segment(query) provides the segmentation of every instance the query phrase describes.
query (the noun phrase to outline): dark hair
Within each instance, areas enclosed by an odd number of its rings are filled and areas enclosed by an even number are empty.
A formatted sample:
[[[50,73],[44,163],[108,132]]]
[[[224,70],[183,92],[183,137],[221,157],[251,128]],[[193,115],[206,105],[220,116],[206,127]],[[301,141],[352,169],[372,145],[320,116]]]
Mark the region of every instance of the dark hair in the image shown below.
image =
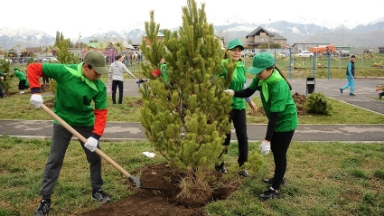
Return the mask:
[[[91,71],[92,67],[92,66],[88,64],[87,63],[87,66]]]
[[[279,73],[284,79],[287,83],[289,86],[290,90],[292,90],[292,86],[291,85],[286,78],[279,68],[275,65],[269,67],[265,69],[268,69],[266,70],[276,69]]]

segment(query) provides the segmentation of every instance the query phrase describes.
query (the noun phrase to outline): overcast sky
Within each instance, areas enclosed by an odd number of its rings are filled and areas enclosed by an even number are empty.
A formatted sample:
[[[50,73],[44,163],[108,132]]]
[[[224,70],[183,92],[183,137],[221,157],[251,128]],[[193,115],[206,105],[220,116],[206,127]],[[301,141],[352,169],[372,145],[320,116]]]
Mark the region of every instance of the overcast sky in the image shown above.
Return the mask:
[[[0,29],[8,28],[12,29],[24,27],[43,31],[53,36],[58,31],[62,32],[65,37],[77,38],[80,32],[82,36],[89,36],[95,33],[101,33],[111,30],[121,31],[139,28],[144,29],[144,22],[149,20],[149,14],[150,10],[155,10],[155,21],[160,24],[160,28],[173,28],[181,25],[182,6],[187,6],[187,0],[99,0],[67,0],[63,1],[47,0],[2,0]],[[199,8],[202,2],[206,2],[206,12],[209,23],[220,24],[230,23],[234,20],[259,24],[283,20],[302,23],[313,23],[328,27],[334,27],[342,25],[351,28],[359,24],[365,24],[376,20],[383,19],[384,0],[345,1],[337,0],[310,1],[306,0],[279,0],[267,1],[245,0],[196,0]]]

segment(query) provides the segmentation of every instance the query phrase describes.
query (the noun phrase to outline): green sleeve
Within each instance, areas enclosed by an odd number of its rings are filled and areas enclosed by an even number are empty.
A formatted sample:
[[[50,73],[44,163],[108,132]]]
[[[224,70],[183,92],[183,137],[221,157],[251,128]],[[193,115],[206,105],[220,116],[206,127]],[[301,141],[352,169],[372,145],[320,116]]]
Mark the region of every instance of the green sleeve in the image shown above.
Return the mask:
[[[68,71],[65,67],[66,66],[74,69],[77,70],[77,65],[75,64],[68,65],[58,64],[48,64],[43,63],[42,65],[43,71],[44,76],[51,78],[59,82],[62,81],[72,78],[73,75],[69,72]]]
[[[259,83],[259,78],[257,77],[255,77],[252,81],[250,85],[249,84],[248,88],[256,91],[257,90],[261,91],[260,90],[260,89],[258,85]]]

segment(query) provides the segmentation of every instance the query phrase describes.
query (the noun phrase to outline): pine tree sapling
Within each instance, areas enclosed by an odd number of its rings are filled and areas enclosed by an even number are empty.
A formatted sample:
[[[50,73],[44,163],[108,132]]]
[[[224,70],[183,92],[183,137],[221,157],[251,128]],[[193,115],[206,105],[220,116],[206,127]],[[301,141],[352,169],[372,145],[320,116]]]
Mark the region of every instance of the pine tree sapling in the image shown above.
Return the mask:
[[[145,23],[146,37],[142,42],[142,51],[149,63],[141,63],[143,73],[149,80],[141,91],[143,98],[143,106],[141,110],[141,123],[145,129],[145,133],[151,143],[161,155],[167,159],[169,164],[182,170],[197,172],[213,168],[218,156],[223,148],[222,144],[225,138],[225,134],[229,132],[231,127],[228,117],[230,111],[231,97],[223,92],[228,86],[230,82],[223,77],[217,76],[224,70],[221,61],[224,54],[218,39],[214,35],[213,25],[207,23],[204,3],[201,9],[196,8],[196,1],[188,0],[188,7],[183,7],[182,25],[178,31],[172,32],[164,29],[164,41],[157,40],[160,25],[154,22],[154,11],[150,13],[150,22]],[[159,68],[159,62],[164,56],[167,67],[168,82],[161,75],[155,78],[151,75],[151,71]],[[226,67],[233,70],[234,66],[230,63]]]
[[[10,71],[11,73],[10,66],[10,62],[5,60],[0,59],[0,70],[3,74],[4,80],[1,81],[0,84],[2,87],[3,91],[5,95],[9,96],[13,77],[13,73],[11,76]],[[6,53],[3,55],[7,55]]]
[[[331,112],[333,108],[331,103],[330,102],[324,95],[322,92],[317,92],[310,94],[310,95],[307,99],[304,105],[305,110],[307,113],[325,115],[331,115]]]

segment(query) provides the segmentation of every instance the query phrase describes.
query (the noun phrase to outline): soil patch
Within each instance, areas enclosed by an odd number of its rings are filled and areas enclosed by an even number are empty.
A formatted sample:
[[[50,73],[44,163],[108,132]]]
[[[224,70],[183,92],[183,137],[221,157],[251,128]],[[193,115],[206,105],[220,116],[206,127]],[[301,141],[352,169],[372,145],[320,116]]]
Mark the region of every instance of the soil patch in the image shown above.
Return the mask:
[[[240,187],[242,178],[224,178],[229,175],[223,175],[217,172],[207,172],[205,176],[212,176],[212,180],[209,181],[209,190],[197,190],[192,192],[190,199],[180,199],[179,195],[181,191],[180,185],[186,174],[176,169],[171,168],[165,163],[161,163],[140,168],[140,170],[131,173],[141,173],[140,179],[142,186],[150,188],[155,188],[160,190],[149,190],[137,188],[129,182],[128,184],[134,191],[134,195],[121,200],[103,205],[98,208],[80,215],[85,216],[100,216],[104,215],[135,216],[169,216],[173,215],[194,216],[199,216],[206,215],[203,207],[210,202],[227,198],[229,195]],[[195,196],[197,194],[200,196]]]
[[[307,97],[304,95],[300,95],[300,94],[296,92],[297,93],[292,94],[293,99],[296,104],[297,108],[298,115],[303,115],[307,114],[304,108],[304,105],[306,101]],[[263,107],[261,105],[257,110],[256,112],[250,112],[246,113],[249,115],[256,116],[261,116],[265,115],[265,111]]]

